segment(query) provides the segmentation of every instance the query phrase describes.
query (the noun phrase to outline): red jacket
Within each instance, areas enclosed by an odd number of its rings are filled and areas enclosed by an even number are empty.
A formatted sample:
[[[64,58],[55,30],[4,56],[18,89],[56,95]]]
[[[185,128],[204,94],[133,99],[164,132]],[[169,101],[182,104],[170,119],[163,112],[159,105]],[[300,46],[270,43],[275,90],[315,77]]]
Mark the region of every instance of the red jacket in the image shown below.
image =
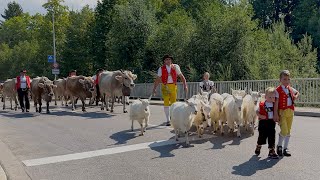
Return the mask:
[[[290,109],[294,110],[294,100],[295,100],[293,91],[291,87],[289,85],[288,87],[289,93],[291,97],[288,97],[292,99],[292,105],[290,106],[288,106],[287,102],[288,96],[283,89],[281,85],[276,88],[278,89],[276,89],[279,95],[279,99],[278,108],[283,110],[287,109],[291,108]]]
[[[21,81],[20,76],[18,76],[16,77],[17,81],[16,86],[16,90],[18,90],[19,89],[21,85]],[[26,78],[27,88],[29,88],[30,90],[31,84],[30,77],[29,76],[25,76]]]
[[[98,85],[99,83],[99,76],[101,74],[96,75],[96,78],[94,83],[96,84],[94,85]]]
[[[167,70],[166,65],[164,65],[161,67],[162,73],[162,82],[165,86],[167,83],[168,77],[169,75]],[[170,73],[172,77],[174,85],[175,84],[177,83],[177,75],[176,71],[173,64],[172,66],[171,64],[171,71]]]

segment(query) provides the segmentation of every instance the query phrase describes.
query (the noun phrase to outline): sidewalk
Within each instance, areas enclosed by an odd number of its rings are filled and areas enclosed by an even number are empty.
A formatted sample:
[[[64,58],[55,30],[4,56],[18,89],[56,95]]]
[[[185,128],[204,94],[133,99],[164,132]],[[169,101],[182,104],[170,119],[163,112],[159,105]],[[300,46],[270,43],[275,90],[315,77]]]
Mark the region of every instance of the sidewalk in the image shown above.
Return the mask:
[[[0,180],[7,180],[7,177],[1,165],[0,166]]]
[[[304,107],[296,107],[295,110],[295,115],[298,116],[303,116],[316,117],[320,117],[320,108]],[[150,104],[153,105],[163,105],[163,101],[155,100],[151,100]]]

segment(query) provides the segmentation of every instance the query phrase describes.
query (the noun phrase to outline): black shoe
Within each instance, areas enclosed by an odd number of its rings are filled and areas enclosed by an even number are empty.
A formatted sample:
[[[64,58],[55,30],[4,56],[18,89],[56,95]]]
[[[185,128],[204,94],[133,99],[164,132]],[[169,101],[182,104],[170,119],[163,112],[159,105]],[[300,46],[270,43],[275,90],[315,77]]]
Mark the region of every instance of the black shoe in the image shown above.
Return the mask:
[[[257,145],[256,150],[255,148],[255,153],[257,156],[260,155],[261,147],[261,145]]]
[[[288,149],[284,149],[283,151],[283,155],[289,157],[291,156],[291,154]]]
[[[25,112],[25,110],[26,109],[22,108],[22,112]]]
[[[283,153],[282,146],[277,146],[277,153],[279,156],[283,156]]]
[[[29,112],[29,109],[27,109],[26,112]]]
[[[269,152],[268,157],[272,159],[278,159],[279,157],[275,152],[275,150],[273,149],[271,150],[269,150]]]
[[[168,122],[167,121],[166,126],[171,126],[170,122]]]

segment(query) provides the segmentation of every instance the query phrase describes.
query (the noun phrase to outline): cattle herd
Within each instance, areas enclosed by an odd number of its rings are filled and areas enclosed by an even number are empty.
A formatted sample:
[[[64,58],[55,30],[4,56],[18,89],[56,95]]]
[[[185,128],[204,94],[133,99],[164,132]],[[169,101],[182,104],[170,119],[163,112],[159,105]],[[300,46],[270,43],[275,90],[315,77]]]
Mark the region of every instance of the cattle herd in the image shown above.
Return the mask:
[[[170,106],[170,119],[172,127],[174,128],[176,140],[178,140],[180,134],[184,133],[186,137],[186,144],[189,145],[188,135],[191,127],[195,125],[199,138],[203,135],[205,128],[210,128],[213,134],[219,132],[224,135],[224,126],[228,127],[230,133],[237,129],[237,136],[241,137],[240,126],[243,125],[252,135],[254,132],[254,125],[257,118],[256,111],[260,101],[264,98],[262,93],[249,90],[232,90],[231,94],[225,93],[221,94],[210,92],[200,92],[184,102],[176,102]],[[85,101],[89,98],[91,103],[97,98],[96,86],[92,77],[78,76],[74,76],[52,81],[45,77],[39,77],[33,78],[31,82],[30,97],[33,100],[36,112],[42,112],[42,100],[46,101],[46,112],[50,114],[49,103],[54,99],[57,106],[57,100],[61,100],[62,106],[67,106],[72,103],[72,111],[76,108],[75,104],[78,99],[82,101],[82,111],[85,112]],[[131,90],[135,87],[134,80],[138,77],[130,71],[105,71],[100,74],[98,82],[101,96],[101,110],[114,111],[115,97],[122,97],[123,113],[127,113],[126,104],[126,94],[123,89]],[[141,131],[140,135],[144,135],[147,127],[151,112],[150,107],[151,95],[149,99],[137,99],[132,102],[128,118],[132,121],[131,128],[133,130],[134,121],[138,121],[141,127]],[[13,78],[1,83],[0,90],[2,96],[3,106],[4,110],[6,107],[6,99],[10,100],[10,108],[16,111],[18,107],[17,92],[15,88],[16,78]],[[12,101],[16,102],[13,108]]]
[[[76,107],[75,105],[78,99],[82,101],[82,111],[85,112],[85,101],[88,97],[91,103],[97,96],[96,87],[92,78],[93,77],[77,76],[69,77],[52,81],[46,77],[36,77],[31,80],[30,97],[33,101],[37,113],[42,111],[42,100],[46,101],[46,112],[50,114],[49,103],[54,99],[56,106],[57,104],[57,100],[61,100],[62,104],[67,106],[71,102],[73,111]],[[103,97],[98,100],[102,102],[101,109],[103,110],[106,106],[106,110],[113,112],[115,97],[121,97],[125,99],[123,95],[123,89],[129,89],[129,92],[135,85],[134,80],[138,77],[130,71],[124,71],[120,70],[118,71],[105,71],[99,75],[99,82],[100,92]],[[2,96],[3,106],[3,111],[6,107],[6,100],[8,99],[10,103],[10,108],[16,110],[18,109],[18,104],[16,86],[16,77],[11,79],[8,79],[0,85],[0,91]],[[123,112],[127,112],[126,107],[126,103],[123,103]],[[109,101],[111,101],[111,111],[109,107]],[[13,106],[12,101],[16,102],[14,108]]]

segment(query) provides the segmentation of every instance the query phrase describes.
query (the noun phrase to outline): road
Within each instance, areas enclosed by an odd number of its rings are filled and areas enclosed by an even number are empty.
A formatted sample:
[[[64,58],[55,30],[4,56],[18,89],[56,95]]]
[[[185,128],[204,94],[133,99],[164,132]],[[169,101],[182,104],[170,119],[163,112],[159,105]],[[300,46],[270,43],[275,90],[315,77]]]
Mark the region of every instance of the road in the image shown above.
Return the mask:
[[[24,113],[7,110],[0,110],[0,161],[9,179],[58,180],[117,180],[150,179],[154,180],[173,179],[264,179],[268,180],[273,179],[308,180],[319,179],[320,173],[320,158],[319,154],[320,146],[320,118],[306,117],[295,116],[294,121],[290,149],[293,155],[292,157],[285,157],[278,160],[272,160],[267,158],[268,151],[265,145],[259,157],[254,155],[257,137],[257,130],[253,137],[244,131],[242,138],[237,138],[235,133],[223,136],[206,133],[203,139],[198,139],[196,135],[192,135],[191,147],[185,147],[184,138],[180,139],[180,143],[175,143],[172,129],[162,125],[165,120],[162,106],[151,105],[151,113],[150,126],[144,137],[139,135],[139,125],[135,122],[135,130],[131,133],[130,128],[131,124],[128,118],[128,114],[121,113],[121,107],[117,106],[114,113],[107,113],[96,107],[89,107],[86,113],[81,112],[81,107],[73,113],[70,108],[60,107],[52,107],[52,114],[41,114],[35,113],[33,107],[30,113]]]

